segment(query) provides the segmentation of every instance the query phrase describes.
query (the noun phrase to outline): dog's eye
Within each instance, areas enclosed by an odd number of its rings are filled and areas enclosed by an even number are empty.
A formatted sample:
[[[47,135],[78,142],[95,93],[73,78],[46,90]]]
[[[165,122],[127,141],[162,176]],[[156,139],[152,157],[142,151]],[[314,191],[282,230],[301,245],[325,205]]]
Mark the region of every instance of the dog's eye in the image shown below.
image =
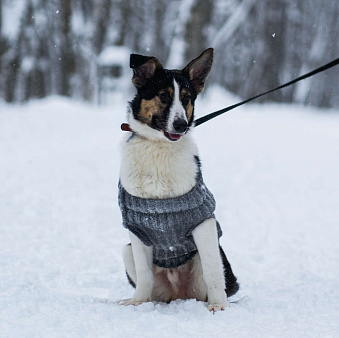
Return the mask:
[[[190,99],[190,96],[191,95],[187,94],[183,97],[182,102],[185,106],[186,105],[188,104]]]
[[[159,93],[159,97],[163,104],[164,103],[168,103],[169,101],[169,95],[165,92],[160,94]]]

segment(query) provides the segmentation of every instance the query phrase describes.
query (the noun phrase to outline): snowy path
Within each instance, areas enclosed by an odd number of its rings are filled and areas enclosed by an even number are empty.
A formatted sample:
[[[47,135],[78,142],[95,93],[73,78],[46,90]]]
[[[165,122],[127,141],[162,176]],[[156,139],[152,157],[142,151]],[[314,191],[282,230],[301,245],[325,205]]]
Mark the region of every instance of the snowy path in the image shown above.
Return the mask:
[[[241,290],[232,300],[232,306],[225,311],[214,315],[208,312],[204,303],[193,301],[177,301],[170,304],[145,304],[138,307],[121,307],[109,302],[131,296],[133,291],[125,279],[121,250],[128,239],[127,231],[122,228],[117,203],[117,184],[119,168],[118,144],[121,134],[119,127],[124,120],[124,105],[108,108],[93,107],[58,98],[50,98],[23,106],[0,105],[0,337],[338,337],[339,253],[338,245],[339,223],[339,112],[278,105],[247,106],[198,128],[195,133],[200,149],[205,180],[217,201],[217,215],[224,232],[221,241],[241,285]],[[225,106],[216,89],[213,97],[207,95],[199,107],[203,113]]]

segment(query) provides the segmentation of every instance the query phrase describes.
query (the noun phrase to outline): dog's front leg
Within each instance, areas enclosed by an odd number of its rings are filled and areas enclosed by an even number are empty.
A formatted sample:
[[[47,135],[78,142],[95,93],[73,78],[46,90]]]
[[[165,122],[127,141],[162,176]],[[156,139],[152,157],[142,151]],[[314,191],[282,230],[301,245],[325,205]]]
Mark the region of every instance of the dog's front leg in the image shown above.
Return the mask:
[[[154,281],[153,270],[153,259],[152,255],[153,250],[152,246],[147,246],[137,237],[134,234],[130,233],[130,237],[136,272],[136,288],[134,293],[133,298],[126,300],[120,302],[120,305],[138,305],[144,302],[151,301],[151,297],[153,288]]]
[[[202,267],[204,280],[207,286],[208,304],[208,310],[215,312],[220,310],[224,310],[228,303],[226,296],[224,274],[222,262],[220,255],[216,222],[214,218],[211,218],[206,220],[193,230],[192,234],[200,256]]]

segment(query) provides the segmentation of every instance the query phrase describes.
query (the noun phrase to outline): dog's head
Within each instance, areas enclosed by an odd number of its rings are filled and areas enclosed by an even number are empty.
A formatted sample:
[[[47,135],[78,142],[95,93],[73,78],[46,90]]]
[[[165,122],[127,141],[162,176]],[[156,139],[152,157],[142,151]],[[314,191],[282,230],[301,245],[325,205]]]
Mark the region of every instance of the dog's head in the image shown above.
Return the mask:
[[[130,126],[134,131],[143,136],[154,140],[165,139],[171,141],[178,141],[190,128],[194,119],[194,106],[197,95],[203,91],[205,82],[211,69],[213,58],[213,49],[209,48],[203,52],[200,56],[192,61],[183,70],[170,70],[164,69],[157,58],[133,54],[130,57],[130,66],[133,70],[133,75],[132,82],[137,89],[137,93],[131,104],[131,113],[129,119]]]

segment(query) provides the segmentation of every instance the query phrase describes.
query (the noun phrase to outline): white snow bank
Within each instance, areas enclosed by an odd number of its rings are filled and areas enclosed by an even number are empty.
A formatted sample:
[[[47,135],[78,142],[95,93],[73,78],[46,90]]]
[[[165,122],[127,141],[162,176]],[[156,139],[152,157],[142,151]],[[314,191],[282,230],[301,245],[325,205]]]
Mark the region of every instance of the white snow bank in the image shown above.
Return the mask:
[[[55,97],[21,106],[0,104],[0,328],[3,337],[295,337],[338,337],[338,282],[339,160],[339,112],[280,105],[250,105],[240,108],[197,128],[195,135],[199,145],[205,180],[217,201],[217,215],[224,232],[221,242],[241,285],[239,293],[233,297],[231,307],[214,315],[208,312],[204,303],[193,300],[159,304],[148,303],[137,307],[120,307],[111,301],[132,296],[133,290],[126,281],[120,249],[129,241],[127,231],[122,228],[117,201],[117,184],[119,172],[118,143],[122,133],[119,128],[125,117],[125,103],[118,102],[112,107],[100,108]],[[215,87],[198,103],[197,110],[201,115],[235,102]]]

